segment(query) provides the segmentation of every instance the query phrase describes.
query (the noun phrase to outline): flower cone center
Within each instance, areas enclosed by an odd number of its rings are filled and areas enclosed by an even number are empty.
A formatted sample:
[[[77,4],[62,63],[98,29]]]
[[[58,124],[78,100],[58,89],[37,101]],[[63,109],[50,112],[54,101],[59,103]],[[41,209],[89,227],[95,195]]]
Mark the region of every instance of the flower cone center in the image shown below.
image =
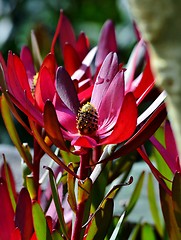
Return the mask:
[[[98,128],[98,114],[95,108],[92,104],[88,102],[89,103],[84,104],[80,109],[78,113],[77,120],[77,127],[80,133],[80,134],[85,135],[91,135],[89,136],[95,135],[96,132]]]

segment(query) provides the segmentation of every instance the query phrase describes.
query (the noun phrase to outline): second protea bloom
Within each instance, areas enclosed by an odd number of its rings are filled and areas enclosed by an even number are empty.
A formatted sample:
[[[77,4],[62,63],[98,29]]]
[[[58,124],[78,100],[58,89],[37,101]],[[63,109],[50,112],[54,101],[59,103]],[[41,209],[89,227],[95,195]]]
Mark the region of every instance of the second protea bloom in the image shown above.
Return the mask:
[[[125,96],[124,75],[125,70],[119,67],[118,58],[116,53],[111,52],[107,55],[97,76],[90,101],[81,106],[78,96],[71,78],[63,67],[58,67],[56,75],[56,84],[57,96],[54,100],[52,106],[54,105],[64,138],[71,141],[71,145],[87,148],[91,148],[97,146],[97,145],[118,143],[126,140],[132,135],[136,127],[137,115],[137,108],[135,99],[132,93],[127,93]],[[45,118],[50,118],[51,116],[46,115]],[[46,104],[45,108],[51,105],[50,104]]]

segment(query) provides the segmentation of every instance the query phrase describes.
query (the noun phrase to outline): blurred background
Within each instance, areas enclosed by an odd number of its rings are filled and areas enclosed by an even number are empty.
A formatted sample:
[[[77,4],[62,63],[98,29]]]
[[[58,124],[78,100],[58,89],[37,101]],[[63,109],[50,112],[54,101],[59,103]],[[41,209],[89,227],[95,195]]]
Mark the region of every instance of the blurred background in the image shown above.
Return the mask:
[[[107,19],[112,19],[115,24],[119,56],[122,62],[126,63],[133,46],[135,43],[135,36],[132,24],[131,18],[130,18],[126,0],[68,0],[0,0],[0,50],[6,60],[8,51],[11,50],[18,55],[22,46],[25,45],[30,45],[30,38],[31,30],[35,31],[39,44],[40,49],[42,56],[46,55],[49,51],[51,42],[54,34],[59,17],[60,9],[63,9],[65,14],[71,22],[77,35],[83,30],[89,38],[92,47],[97,44],[102,26]],[[0,143],[12,143],[7,135],[1,117],[0,119]],[[27,135],[25,135],[23,131],[19,131],[22,141],[27,140]]]

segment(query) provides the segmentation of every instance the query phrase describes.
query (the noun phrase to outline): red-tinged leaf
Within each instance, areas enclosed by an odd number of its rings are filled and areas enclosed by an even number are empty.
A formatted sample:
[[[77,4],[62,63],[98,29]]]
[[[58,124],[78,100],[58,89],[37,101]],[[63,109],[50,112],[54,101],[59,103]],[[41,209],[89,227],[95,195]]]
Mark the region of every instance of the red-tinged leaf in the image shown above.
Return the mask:
[[[127,64],[126,69],[127,69],[125,73],[125,80],[126,92],[130,91],[131,89],[131,87],[135,78],[136,71],[138,70],[140,64],[141,65],[143,66],[145,55],[145,50],[146,50],[144,42],[142,38],[135,46],[131,54]]]
[[[10,197],[11,203],[13,207],[14,212],[15,212],[16,206],[16,197],[17,193],[16,195],[15,182],[14,177],[10,168],[6,161],[6,159],[4,155],[3,154],[4,163],[1,168],[1,174],[2,178],[6,181],[8,192]]]
[[[31,240],[38,240],[36,236],[36,235],[35,231],[31,238]]]
[[[63,11],[61,11],[61,15],[60,18],[62,18],[62,22],[61,26],[59,30],[61,32],[59,32],[61,48],[63,49],[64,48],[64,44],[67,42],[73,46],[74,47],[75,47],[76,41],[76,39],[74,31],[72,25],[69,20],[63,13]]]
[[[97,240],[104,239],[108,231],[109,226],[112,219],[113,209],[113,199],[106,199],[104,203],[96,212],[90,223],[88,225],[86,229],[85,234],[83,240],[93,240],[91,239]]]
[[[17,228],[15,228],[12,233],[11,235],[11,239],[9,240],[22,240],[21,233],[19,229]]]
[[[25,240],[29,240],[33,233],[33,227],[32,210],[32,206],[30,196],[26,188],[22,188],[22,189],[20,192],[16,209],[15,220],[15,226],[19,228],[21,233],[22,239]]]
[[[78,96],[73,82],[71,78],[67,72],[63,67],[59,67],[57,70],[56,77],[56,89],[60,98],[63,102],[73,113],[77,115],[80,105],[78,98]]]
[[[150,138],[158,128],[164,120],[167,115],[165,104],[161,104],[150,117],[140,128],[125,144],[116,151],[109,157],[101,161],[100,163],[103,162],[117,158],[121,156],[123,156],[133,151],[143,144],[146,140]]]
[[[27,75],[29,79],[33,79],[33,77],[36,73],[35,71],[33,59],[32,54],[29,48],[30,47],[24,46],[23,46],[20,53],[20,58],[22,61],[25,67],[27,74]]]
[[[95,47],[91,49],[82,62],[82,63],[79,69],[76,71],[74,73],[71,77],[72,80],[77,80],[79,81],[83,76],[86,72],[88,68],[88,66],[89,68],[94,58],[97,51],[97,47]]]
[[[152,88],[149,89],[149,91],[153,88],[154,78],[150,65],[150,61],[148,60],[146,64],[145,68],[143,72],[142,78],[139,84],[136,88],[134,92],[134,95],[137,100],[151,84]]]
[[[36,234],[37,239],[40,240],[52,240],[49,228],[48,227],[44,213],[42,209],[38,203],[39,202],[34,202],[32,206],[32,210],[33,220],[34,227]]]
[[[68,151],[67,147],[65,145],[64,139],[60,128],[60,124],[57,117],[54,107],[51,101],[46,101],[44,109],[44,127],[49,137],[54,144],[58,147],[63,150]]]
[[[96,67],[100,67],[100,66],[103,62],[107,55],[108,54],[111,52],[117,52],[117,47],[115,31],[114,25],[112,21],[111,20],[107,20],[104,24],[102,28],[99,40],[98,47],[98,51],[96,57],[95,63]]]
[[[164,179],[168,181],[170,180],[168,179],[159,172],[152,163],[149,159],[144,150],[141,149],[141,147],[139,148],[137,148],[137,150],[145,162],[146,162],[150,169],[153,174],[157,180],[167,192],[168,193],[171,195],[171,191],[170,190],[167,186],[163,180]]]
[[[49,155],[52,159],[66,171],[68,172],[77,178],[79,177],[65,165],[64,162],[61,161],[52,151],[46,144],[40,135],[34,123],[34,122],[29,119],[30,125],[33,132],[34,136],[36,139],[41,148]]]
[[[56,60],[54,54],[50,53],[44,58],[42,65],[41,64],[41,69],[45,67],[47,68],[51,76],[51,77],[53,81],[55,79],[55,75],[57,66]]]
[[[109,137],[104,141],[102,142],[105,144],[110,143],[108,144],[113,144],[122,142],[128,139],[134,132],[136,127],[137,115],[137,108],[135,99],[132,93],[128,93],[124,98],[123,104],[119,115],[117,121],[116,125],[114,127],[113,131]]]
[[[176,172],[173,180],[172,191],[173,208],[174,210],[175,218],[180,231],[181,231],[181,174],[180,172]]]
[[[53,98],[55,94],[55,86],[50,73],[48,69],[46,67],[42,67],[40,71],[38,77],[36,86],[35,91],[35,97],[37,105],[38,105],[42,112],[43,112],[44,106],[46,101],[48,100],[53,101]]]
[[[79,36],[76,43],[76,49],[79,55],[80,60],[82,61],[84,59],[88,52],[90,44],[88,39],[84,32],[81,32],[79,35]]]
[[[162,211],[164,217],[167,233],[168,231],[169,238],[174,240],[181,239],[181,233],[179,228],[178,227],[175,217],[173,205],[172,196],[167,193],[164,188],[160,185],[159,187],[160,195],[160,199],[161,203]]]
[[[21,86],[22,90],[25,90],[28,98],[30,102],[34,104],[34,100],[31,92],[30,87],[28,80],[28,79],[25,68],[21,60],[18,56],[14,55],[13,54],[13,58],[15,71],[17,78],[18,79]]]
[[[64,46],[64,65],[66,70],[69,74],[70,75],[71,75],[80,67],[81,63],[80,59],[78,54],[71,44],[67,43]]]
[[[0,234],[1,240],[4,240],[11,239],[11,234],[13,231],[15,227],[14,224],[14,213],[13,209],[9,195],[6,183],[5,182],[1,177],[0,180]]]

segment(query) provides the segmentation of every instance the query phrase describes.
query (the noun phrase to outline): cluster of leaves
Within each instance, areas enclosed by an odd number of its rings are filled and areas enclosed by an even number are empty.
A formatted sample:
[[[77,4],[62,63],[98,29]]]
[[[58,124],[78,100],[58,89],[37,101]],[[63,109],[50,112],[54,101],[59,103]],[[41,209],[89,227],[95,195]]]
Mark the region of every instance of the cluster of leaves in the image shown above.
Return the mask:
[[[17,193],[14,177],[4,155],[4,163],[1,169],[0,188],[1,199],[0,230],[1,239],[22,240],[45,239],[69,239],[73,240],[110,239],[143,239],[149,234],[150,239],[166,239],[168,233],[171,239],[179,239],[180,235],[180,172],[177,154],[171,129],[166,121],[165,135],[166,143],[164,147],[153,135],[167,117],[164,101],[166,94],[157,90],[154,86],[154,78],[151,71],[146,45],[140,38],[132,52],[126,67],[118,62],[116,37],[113,23],[109,19],[103,26],[97,46],[90,50],[89,38],[82,32],[76,40],[73,28],[67,17],[61,12],[60,17],[49,54],[42,60],[36,37],[32,31],[32,49],[33,57],[28,47],[23,47],[19,57],[10,51],[6,63],[0,54],[0,61],[2,69],[0,82],[2,94],[1,99],[1,113],[10,137],[18,150],[25,166],[23,171],[24,187]],[[145,173],[141,173],[131,197],[118,218],[114,213],[114,199],[119,191],[124,187],[129,187],[133,180],[129,173],[137,160],[137,152],[150,167],[151,173],[148,179],[148,197],[154,221],[154,226],[137,222],[126,235],[125,227],[128,218],[139,198],[143,184]],[[86,128],[83,132],[78,131],[76,119],[81,110],[79,108],[88,101],[94,105],[99,117],[99,123],[96,129],[89,134]],[[171,171],[169,176],[164,174],[163,166],[156,168],[150,159],[144,145],[149,140],[162,156],[162,162],[166,163]],[[11,112],[34,139],[33,156],[27,146],[23,145],[20,140],[12,118]],[[158,212],[152,179],[152,174],[158,180],[163,214],[166,222],[166,232],[157,213]],[[44,175],[40,178],[40,161],[45,153],[49,155],[51,159],[50,165],[45,167],[45,174],[50,177],[44,190],[41,186],[45,179]],[[56,60],[56,40],[60,38],[60,45],[64,63],[64,67],[60,66]],[[23,120],[19,114],[17,107],[28,117],[28,123]],[[143,110],[144,103],[149,103],[149,107]],[[116,180],[117,184],[112,187],[109,185]],[[172,141],[172,147],[169,147],[168,139]],[[52,168],[52,162],[56,162],[56,167]],[[168,180],[174,176],[173,182]],[[86,118],[85,127],[88,123]]]

